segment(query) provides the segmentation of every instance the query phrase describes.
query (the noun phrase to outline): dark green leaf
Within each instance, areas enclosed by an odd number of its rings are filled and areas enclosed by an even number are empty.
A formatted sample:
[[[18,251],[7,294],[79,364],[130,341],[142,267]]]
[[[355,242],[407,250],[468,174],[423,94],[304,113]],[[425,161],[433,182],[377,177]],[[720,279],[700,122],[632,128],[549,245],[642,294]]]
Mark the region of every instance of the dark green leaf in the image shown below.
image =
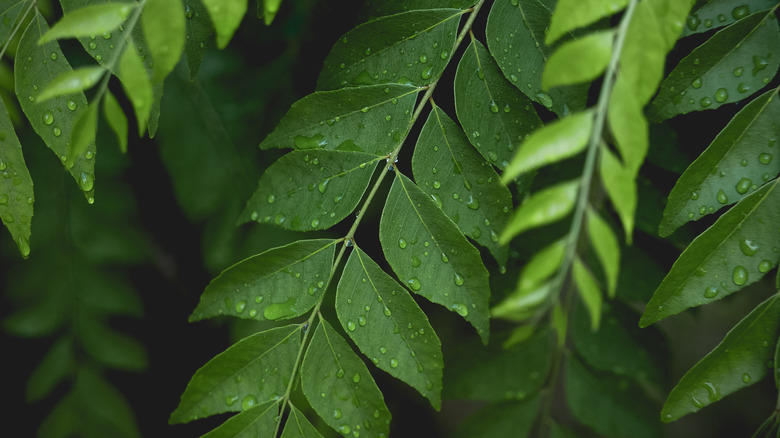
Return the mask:
[[[628,0],[558,0],[555,12],[551,18],[549,30],[546,35],[545,41],[549,45],[556,41],[562,36],[578,28],[586,26],[595,22],[600,19],[611,15],[618,12],[628,4]]]
[[[122,153],[126,153],[128,140],[128,120],[123,110],[114,96],[110,91],[106,90],[103,102],[104,115],[109,126],[113,130],[117,137],[119,149]]]
[[[347,262],[338,285],[335,307],[341,324],[360,350],[380,368],[413,387],[428,399],[437,410],[441,407],[442,371],[443,364],[440,341],[425,315],[408,292],[385,272],[367,255],[356,246]]]
[[[281,438],[322,438],[322,436],[303,414],[294,406],[290,404],[290,413],[287,419]]]
[[[291,376],[301,344],[300,325],[289,325],[256,333],[238,342],[213,358],[194,374],[187,387],[176,410],[171,415],[169,423],[182,423],[224,412],[247,410],[259,403],[272,402],[284,394]]]
[[[587,210],[587,229],[590,242],[605,274],[608,294],[610,298],[614,298],[618,281],[619,268],[620,264],[620,246],[617,238],[609,225],[594,210]]]
[[[260,404],[235,415],[216,428],[206,434],[202,435],[202,438],[245,438],[268,437],[273,436],[276,430],[277,420],[279,408],[277,400],[272,400]]]
[[[184,49],[185,39],[185,12],[182,8],[182,0],[146,0],[142,17],[144,36],[154,63],[153,76],[154,82],[161,82],[173,69],[178,62]]]
[[[774,361],[774,378],[776,387],[780,390],[780,336],[778,336],[777,343],[775,348]]]
[[[190,317],[190,321],[195,321],[224,314],[249,319],[266,320],[289,319],[303,314],[313,307],[320,298],[328,281],[335,251],[338,240],[319,239],[317,240],[303,240],[272,249],[244,260],[225,270],[209,284],[201,297],[200,303]]]
[[[152,85],[143,62],[139,56],[137,51],[132,42],[128,41],[128,47],[124,50],[119,64],[120,78],[124,89],[134,108],[137,120],[139,136],[144,134],[151,111],[153,102],[153,92]]]
[[[31,220],[33,215],[33,205],[34,201],[33,182],[24,159],[21,145],[17,137],[10,119],[4,102],[0,98],[0,173],[3,177],[0,181],[0,219],[9,231],[22,256],[26,258],[30,253]]]
[[[636,209],[637,201],[636,175],[635,171],[624,166],[616,156],[606,147],[601,146],[601,150],[599,168],[599,172],[606,192],[620,218],[624,228],[626,241],[630,244],[632,240],[632,236],[634,225],[634,216]]]
[[[765,377],[770,371],[766,364],[771,361],[774,352],[771,347],[780,329],[780,295],[775,294],[756,307],[753,311],[732,328],[720,344],[686,373],[670,393],[661,411],[661,420],[665,422],[673,421],[689,413],[695,412],[729,394],[756,383]]]
[[[135,5],[128,3],[114,3],[98,4],[86,6],[67,13],[37,40],[40,45],[57,39],[95,35],[99,35],[116,30],[128,17]]]
[[[519,234],[531,229],[552,223],[562,219],[568,215],[574,207],[579,186],[579,180],[574,180],[555,185],[541,190],[531,196],[515,211],[514,215],[500,237],[499,243],[506,244]]]
[[[731,24],[738,20],[746,17],[752,12],[769,9],[776,4],[776,0],[742,0],[738,2],[726,0],[710,0],[694,10],[691,13],[687,20],[687,25],[683,30],[682,36],[687,36],[693,34],[700,33]]]
[[[396,0],[392,1],[376,0],[367,0],[364,7],[366,15],[373,18],[421,9],[440,9],[445,8],[466,9],[476,3],[476,0]]]
[[[755,99],[738,112],[725,128],[717,136],[710,145],[686,170],[671,191],[659,230],[660,236],[667,236],[682,225],[692,220],[697,220],[743,198],[780,172],[780,160],[774,160],[773,153],[777,139],[780,135],[780,126],[777,122],[780,118],[780,101],[778,101],[778,90],[774,89]]]
[[[195,78],[197,74],[206,48],[206,44],[211,41],[214,31],[208,12],[203,4],[203,0],[184,0],[185,8],[185,16],[186,20],[185,27],[186,36],[184,50],[187,60],[191,79]]]
[[[501,183],[500,178],[491,165],[471,147],[462,130],[437,106],[433,104],[431,112],[418,138],[412,161],[412,167],[416,182],[458,226],[463,233],[490,250],[496,260],[502,265],[506,263],[508,256],[508,248],[498,245],[498,233],[505,227],[512,205],[512,199],[509,190]]]
[[[439,209],[434,201],[404,175],[397,173],[382,213],[379,235],[384,254],[400,281],[416,293],[459,314],[473,325],[482,339],[486,343],[489,335],[489,294],[488,275],[477,249],[469,243],[454,223]]]
[[[659,93],[651,104],[650,113],[652,118],[665,119],[694,111],[717,108],[723,105],[744,99],[764,87],[775,75],[780,65],[780,29],[774,15],[763,12],[758,12],[720,31],[682,60],[662,82]]]
[[[776,179],[742,200],[693,241],[680,256],[652,297],[640,321],[640,326],[646,326],[691,307],[718,300],[758,280],[778,263],[780,239],[776,224],[780,222],[780,190],[776,190],[779,180]]]
[[[77,93],[67,98],[60,96],[41,104],[36,101],[37,90],[44,88],[57,77],[72,70],[56,42],[50,42],[38,46],[38,40],[48,27],[43,17],[37,11],[21,38],[16,55],[18,62],[14,63],[15,90],[22,109],[36,132],[63,163],[67,160],[70,140],[75,122],[87,109],[87,101],[83,93]],[[83,155],[77,157],[69,172],[78,183],[88,201],[94,200],[94,162],[95,147],[92,143]]]
[[[79,340],[85,351],[99,362],[111,368],[133,371],[142,371],[148,367],[148,360],[146,352],[142,344],[135,339],[109,328],[103,323],[88,317],[79,319],[80,332]]]
[[[273,131],[260,144],[261,149],[280,148],[312,149],[320,148],[362,152],[380,155],[389,154],[403,139],[407,131],[419,88],[403,85],[387,85],[350,88],[328,92],[315,92],[294,103]]]
[[[66,161],[64,163],[66,167],[71,168],[79,157],[85,154],[89,146],[95,143],[97,128],[97,121],[99,104],[96,102],[87,106],[87,111],[80,115],[74,124],[72,134],[70,140],[70,145]]]
[[[547,90],[554,87],[589,82],[600,76],[606,69],[611,59],[613,41],[615,36],[613,30],[608,30],[589,34],[581,38],[567,42],[558,47],[549,58],[542,77],[542,89]]]
[[[466,438],[478,437],[483,438],[503,438],[507,437],[520,438],[528,437],[534,424],[540,405],[539,396],[522,402],[513,401],[489,405],[481,409],[474,414],[466,418],[459,426],[455,436]]]
[[[26,394],[26,402],[31,403],[41,400],[46,397],[74,371],[75,363],[73,352],[73,345],[70,339],[64,337],[57,339],[39,365],[33,370],[27,383]]]
[[[572,276],[580,296],[590,316],[591,325],[590,330],[597,331],[599,327],[601,319],[603,296],[598,284],[590,271],[579,258],[575,258],[572,268]]]
[[[380,160],[386,158],[357,152],[318,150],[294,151],[281,158],[268,168],[260,179],[257,189],[248,202],[239,220],[245,222],[250,220],[267,223],[273,223],[283,228],[298,231],[305,231],[330,228],[352,213],[362,197]]]
[[[348,86],[396,83],[420,86],[428,84],[438,79],[448,62],[455,42],[460,17],[467,11],[456,9],[433,9],[407,12],[380,18],[358,26],[341,37],[325,60],[323,69],[318,80],[317,88],[321,90],[330,90]]]
[[[502,170],[507,166],[513,151],[533,130],[542,125],[530,101],[506,79],[487,50],[478,40],[473,40],[466,50],[458,65],[455,78],[455,105],[457,116],[469,140],[485,159]]]
[[[17,21],[23,10],[28,11],[29,6],[26,4],[32,1],[4,0],[0,2],[0,46],[5,45]]]
[[[391,416],[384,402],[383,396],[365,365],[341,336],[324,320],[320,319],[320,323],[317,328],[306,353],[301,370],[301,386],[304,394],[313,408],[326,423],[343,435],[348,435],[353,431],[370,430],[372,436],[388,435]]]
[[[248,0],[201,0],[208,11],[217,34],[217,44],[220,49],[225,48],[240,24],[247,10],[248,4]]]
[[[33,338],[44,337],[49,335],[61,327],[65,322],[65,316],[62,312],[63,299],[53,299],[49,296],[41,302],[35,303],[13,313],[3,320],[3,329],[9,333],[20,337]]]

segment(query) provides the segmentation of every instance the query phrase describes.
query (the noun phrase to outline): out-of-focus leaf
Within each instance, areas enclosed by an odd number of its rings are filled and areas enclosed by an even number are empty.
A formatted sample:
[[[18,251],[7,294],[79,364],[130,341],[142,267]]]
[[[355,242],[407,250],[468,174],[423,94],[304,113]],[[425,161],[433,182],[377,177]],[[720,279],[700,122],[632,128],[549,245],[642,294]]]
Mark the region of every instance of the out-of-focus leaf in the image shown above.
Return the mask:
[[[618,12],[628,4],[628,0],[559,0],[551,20],[549,29],[546,35],[545,42],[549,45],[556,41],[562,36],[578,28],[586,26],[593,23],[602,18],[609,16]]]
[[[601,319],[603,300],[602,293],[597,282],[588,269],[580,259],[576,258],[572,267],[572,276],[583,303],[587,309],[590,316],[591,325],[590,329],[594,331],[598,330]]]
[[[383,0],[365,0],[364,12],[367,17],[373,18],[421,9],[440,9],[445,8],[466,9],[476,3],[476,0],[397,0],[388,2]]]
[[[114,331],[93,318],[86,317],[79,320],[79,325],[81,329],[79,333],[79,339],[85,351],[100,362],[112,368],[133,371],[141,371],[147,368],[148,362],[146,351],[141,343],[125,334]]]
[[[178,62],[184,49],[186,24],[185,13],[181,0],[146,0],[142,17],[144,37],[154,62],[153,77],[154,82],[161,82],[173,69]]]
[[[59,39],[103,34],[114,30],[120,26],[128,17],[135,5],[131,3],[116,2],[118,3],[92,4],[65,14],[61,19],[38,39],[38,43],[42,44]]]
[[[27,383],[26,394],[26,401],[30,403],[38,401],[47,396],[74,371],[73,345],[70,339],[64,337],[57,340],[47,353],[39,365],[33,370]]]
[[[248,8],[248,0],[201,0],[208,11],[217,34],[217,44],[220,49],[224,49],[227,45],[240,24]]]
[[[609,225],[594,210],[588,210],[587,215],[587,229],[590,242],[605,274],[608,294],[612,299],[615,295],[618,279],[620,260],[620,246],[617,238]]]
[[[137,120],[139,136],[142,136],[146,130],[148,120],[152,109],[153,99],[153,91],[151,82],[141,59],[136,49],[132,43],[128,41],[128,46],[123,53],[119,63],[120,77],[124,89],[134,108]]]
[[[186,20],[185,25],[185,43],[184,50],[188,65],[191,79],[196,78],[206,48],[206,44],[211,41],[214,33],[214,28],[211,22],[210,17],[202,0],[184,0],[185,8],[185,16]]]
[[[119,146],[119,150],[123,153],[127,153],[128,135],[128,120],[123,110],[114,96],[108,89],[103,99],[103,103],[104,115],[109,126],[114,132],[116,134]]]
[[[590,34],[581,38],[563,44],[555,50],[548,60],[542,78],[542,86],[545,91],[558,86],[578,84],[591,81],[600,76],[606,69],[612,55],[612,47],[615,33],[611,30],[607,30]]]
[[[539,396],[523,401],[511,401],[498,404],[492,404],[485,407],[465,419],[458,427],[455,437],[469,438],[473,437],[490,438],[502,438],[506,437],[523,438],[528,437],[537,415],[540,404]]]
[[[58,76],[45,87],[37,97],[38,102],[42,102],[57,96],[63,96],[75,93],[80,92],[93,86],[97,83],[106,71],[102,66],[91,66],[81,68],[63,73]]]
[[[294,406],[290,404],[290,413],[287,419],[281,438],[322,438],[322,436],[303,414]]]
[[[513,217],[499,238],[499,243],[506,244],[517,235],[531,229],[555,222],[567,216],[573,209],[579,187],[579,179],[562,183],[543,189],[529,197],[515,212]]]

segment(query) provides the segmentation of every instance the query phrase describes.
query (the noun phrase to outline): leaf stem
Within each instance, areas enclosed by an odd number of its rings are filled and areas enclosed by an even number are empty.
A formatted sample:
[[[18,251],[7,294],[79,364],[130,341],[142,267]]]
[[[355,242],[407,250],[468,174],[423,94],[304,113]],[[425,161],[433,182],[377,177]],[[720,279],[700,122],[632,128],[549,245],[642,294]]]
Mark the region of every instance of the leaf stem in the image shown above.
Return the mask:
[[[0,58],[1,60],[14,37],[21,27],[23,23],[26,19],[28,15],[33,8],[33,7],[37,6],[37,0],[32,0],[29,6],[22,16],[20,17],[16,26],[8,37],[3,47],[0,51]]]

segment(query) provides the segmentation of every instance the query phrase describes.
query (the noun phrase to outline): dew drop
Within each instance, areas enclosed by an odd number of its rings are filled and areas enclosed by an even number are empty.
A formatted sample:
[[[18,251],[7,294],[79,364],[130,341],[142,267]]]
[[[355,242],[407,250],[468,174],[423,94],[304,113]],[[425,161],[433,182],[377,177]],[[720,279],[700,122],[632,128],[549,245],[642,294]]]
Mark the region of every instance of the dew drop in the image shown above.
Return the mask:
[[[356,326],[355,322],[350,320],[350,321],[347,322],[347,329],[352,332],[356,330]]]
[[[716,197],[717,201],[721,204],[727,204],[728,202],[728,197],[722,189],[720,189],[717,193]]]
[[[407,247],[407,243],[404,238],[400,238],[398,243],[400,248],[403,249],[405,249]]]
[[[426,79],[426,80],[431,78],[433,70],[433,67],[430,67],[422,71],[421,75],[422,79]]]
[[[754,256],[758,250],[759,246],[757,243],[752,241],[748,239],[744,239],[739,242],[740,248],[743,254],[747,256]]]
[[[415,277],[411,277],[413,278],[409,279],[407,283],[408,283],[411,289],[415,291],[419,291],[421,288],[421,283],[419,279]]]
[[[761,164],[766,164],[764,165],[771,163],[773,157],[771,154],[767,153],[764,153],[760,154],[758,159]]]
[[[719,292],[718,288],[715,286],[710,286],[705,289],[704,297],[707,298],[713,298],[717,296]]]
[[[416,256],[412,256],[411,261],[412,266],[416,268],[420,266],[421,264],[421,263],[420,259]]]
[[[743,383],[747,384],[750,383],[751,379],[751,377],[749,374],[745,373],[744,373],[741,378],[743,382]]]
[[[737,87],[737,91],[741,93],[746,93],[750,91],[750,86],[746,84],[741,82],[742,83],[739,83]]]
[[[456,285],[460,286],[464,284],[464,280],[462,276],[456,273],[454,276],[454,281]]]
[[[464,317],[468,315],[468,309],[464,304],[456,303],[451,306],[451,307],[453,311]]]
[[[62,133],[60,128],[55,126],[52,130],[52,134],[56,137],[59,137],[61,134]]]
[[[238,313],[243,313],[246,308],[246,302],[244,301],[239,301],[235,306],[235,311]]]
[[[700,100],[700,106],[704,108],[711,106],[712,102],[710,98],[706,97],[705,97]]]
[[[236,403],[237,402],[239,397],[236,395],[229,396],[231,395],[227,396],[226,397],[225,401],[226,405],[230,406]]]
[[[694,88],[701,88],[702,84],[702,79],[700,78],[698,78],[693,81],[692,80],[691,86]]]
[[[763,260],[759,263],[758,268],[759,272],[764,273],[765,273],[772,269],[773,265],[773,263],[769,260]]]
[[[741,178],[737,184],[736,183],[735,190],[740,194],[745,194],[750,188],[752,184],[752,180],[751,180],[747,178]]]
[[[699,196],[698,192],[692,192],[691,195],[690,199],[692,200],[696,200],[700,197]]]
[[[257,404],[257,400],[255,396],[250,394],[244,397],[241,404],[242,410],[246,410],[256,405]]]
[[[333,414],[333,418],[338,419],[340,419],[342,416],[343,415],[341,410],[339,409],[334,409]]]
[[[47,110],[43,112],[42,118],[43,122],[47,125],[51,125],[54,121],[54,117],[51,111]]]
[[[741,286],[747,282],[748,278],[748,271],[742,266],[736,266],[733,271],[732,276],[733,281],[737,286]]]
[[[390,364],[391,368],[397,368],[399,364],[398,360],[394,358],[390,360]]]
[[[358,319],[358,324],[359,326],[363,327],[367,324],[367,320],[364,315],[363,317],[361,314]]]
[[[719,88],[715,93],[715,100],[720,103],[721,103],[725,102],[728,98],[728,91],[724,88]]]
[[[86,192],[92,190],[94,183],[94,179],[92,175],[85,172],[81,172],[79,180],[79,185],[82,190]]]
[[[732,11],[732,16],[733,18],[738,20],[742,18],[743,18],[749,14],[749,6],[747,5],[736,6]]]

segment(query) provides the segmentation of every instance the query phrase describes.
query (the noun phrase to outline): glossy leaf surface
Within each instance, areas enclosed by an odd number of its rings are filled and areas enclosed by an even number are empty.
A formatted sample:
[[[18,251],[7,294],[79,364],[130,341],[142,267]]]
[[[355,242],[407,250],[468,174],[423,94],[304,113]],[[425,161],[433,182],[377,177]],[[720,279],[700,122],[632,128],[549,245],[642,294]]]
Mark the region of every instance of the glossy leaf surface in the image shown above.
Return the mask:
[[[147,0],[145,4],[142,19],[144,38],[149,48],[154,66],[152,79],[156,82],[162,81],[173,69],[178,62],[184,49],[185,41],[185,11],[182,7],[182,0]]]
[[[243,318],[262,320],[286,319],[301,315],[313,307],[319,299],[329,278],[337,240],[319,239],[298,241],[285,246],[275,248],[249,258],[232,266],[224,271],[209,284],[201,297],[200,303],[190,317],[190,322],[223,314]]]
[[[541,190],[533,194],[515,211],[514,215],[500,237],[499,242],[505,244],[517,235],[531,229],[555,222],[564,218],[571,212],[574,206],[579,186],[579,181],[575,180],[558,184]]]
[[[24,159],[21,145],[14,129],[4,102],[0,101],[0,143],[0,175],[4,176],[0,180],[0,219],[10,233],[22,256],[27,257],[30,253],[31,222],[33,214],[34,195],[33,190],[33,182]]]
[[[378,367],[395,377],[407,383],[427,398],[437,410],[441,407],[442,372],[443,365],[440,341],[425,315],[408,292],[391,277],[384,272],[367,254],[355,246],[347,262],[337,288],[336,309],[341,325],[362,352]]]
[[[396,83],[419,86],[426,85],[438,79],[450,59],[460,18],[466,12],[459,9],[430,9],[412,11],[381,18],[359,25],[344,35],[336,42],[324,63],[323,69],[318,80],[317,88],[321,90],[330,90],[350,86]]]
[[[440,9],[445,8],[466,9],[477,2],[474,0],[398,0],[389,2],[381,0],[367,0],[364,7],[369,17],[378,17],[416,10],[421,9]]]
[[[98,104],[88,105],[86,112],[79,117],[73,127],[73,132],[70,141],[70,145],[65,165],[70,168],[74,165],[78,157],[84,154],[89,146],[95,142],[97,130]]]
[[[400,281],[416,293],[457,313],[473,325],[485,343],[489,334],[489,316],[488,302],[489,296],[488,273],[481,260],[478,250],[470,244],[457,227],[435,203],[432,199],[404,175],[397,173],[385,205],[381,219],[379,235],[384,254]]]
[[[605,70],[611,58],[614,35],[612,30],[592,33],[579,39],[573,40],[562,44],[549,58],[542,77],[542,86],[545,91],[557,86],[578,84],[591,81],[600,76]]]
[[[455,79],[455,107],[458,118],[469,140],[485,159],[502,170],[507,166],[513,152],[529,133],[542,124],[530,101],[505,78],[488,51],[475,39],[467,48],[457,67]]]
[[[214,32],[214,28],[212,24],[207,10],[202,0],[184,0],[185,8],[185,42],[184,51],[189,69],[191,79],[195,78],[199,70],[207,45],[212,39]]]
[[[417,141],[412,160],[412,167],[416,182],[458,226],[463,233],[491,251],[494,257],[501,265],[507,262],[508,248],[498,245],[498,234],[506,225],[512,206],[512,198],[508,189],[501,183],[500,178],[492,166],[471,146],[462,130],[437,106],[433,105],[432,109]]]
[[[356,152],[321,150],[292,151],[278,160],[268,168],[260,179],[257,189],[248,202],[246,207],[239,220],[245,222],[250,220],[275,224],[283,228],[298,231],[305,231],[329,228],[351,214],[358,204],[368,186],[378,162],[383,161],[383,157]]]
[[[170,423],[182,423],[224,412],[248,410],[258,404],[272,401],[285,391],[301,344],[300,325],[289,325],[256,333],[241,340],[213,358],[194,374],[187,387],[176,410],[171,414]]]
[[[621,10],[628,4],[628,0],[559,0],[554,13],[551,19],[549,31],[547,32],[545,40],[547,44],[551,44],[567,33],[579,28],[591,24],[604,17],[607,17]]]
[[[654,0],[647,2],[657,17],[661,35],[665,43],[665,52],[671,50],[682,33],[685,20],[694,4],[697,0]]]
[[[698,33],[707,32],[714,29],[732,24],[736,21],[746,17],[751,13],[762,10],[766,10],[776,5],[775,0],[744,0],[737,2],[722,0],[711,0],[702,4],[693,10],[687,19],[685,28],[683,29],[682,36],[686,36]]]
[[[284,429],[280,438],[322,438],[322,436],[303,414],[294,406],[290,404],[290,413],[285,424]]]
[[[261,149],[280,148],[311,149],[319,148],[362,152],[380,155],[390,153],[404,137],[411,119],[417,94],[420,89],[406,85],[395,85],[390,84],[364,87],[356,87],[328,92],[315,92],[294,103],[273,131],[260,144]]]
[[[115,30],[127,19],[134,6],[130,3],[117,2],[111,3],[88,5],[65,14],[60,20],[39,38],[38,43],[41,44],[64,38],[81,37],[93,35],[100,35]]]
[[[261,404],[231,417],[221,425],[201,437],[206,438],[247,438],[265,436],[272,436],[276,429],[276,419],[279,408],[278,401],[273,400]]]
[[[217,46],[222,49],[226,47],[247,11],[248,4],[248,0],[201,0],[208,11],[217,34]]]

